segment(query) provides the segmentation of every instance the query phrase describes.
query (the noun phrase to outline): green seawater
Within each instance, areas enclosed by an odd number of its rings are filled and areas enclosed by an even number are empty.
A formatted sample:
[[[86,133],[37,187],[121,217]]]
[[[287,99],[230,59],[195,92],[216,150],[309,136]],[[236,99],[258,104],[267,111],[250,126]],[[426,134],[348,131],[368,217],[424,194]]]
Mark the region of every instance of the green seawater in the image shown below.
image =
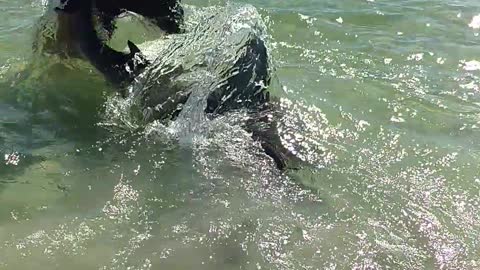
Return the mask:
[[[266,26],[266,42],[272,57],[274,77],[271,89],[285,114],[278,127],[285,143],[304,160],[304,169],[281,173],[244,130],[235,123],[235,116],[211,120],[206,131],[172,139],[170,129],[159,124],[142,127],[124,118],[122,102],[112,98],[113,88],[85,62],[62,63],[62,59],[35,59],[31,52],[36,26],[45,9],[45,1],[35,0],[0,1],[0,270],[95,269],[457,269],[480,269],[480,63],[480,0],[250,0],[234,4],[256,6]],[[127,38],[139,43],[160,38],[155,29],[136,20],[121,19],[112,45],[123,49]],[[189,10],[226,5],[221,1],[189,1]]]

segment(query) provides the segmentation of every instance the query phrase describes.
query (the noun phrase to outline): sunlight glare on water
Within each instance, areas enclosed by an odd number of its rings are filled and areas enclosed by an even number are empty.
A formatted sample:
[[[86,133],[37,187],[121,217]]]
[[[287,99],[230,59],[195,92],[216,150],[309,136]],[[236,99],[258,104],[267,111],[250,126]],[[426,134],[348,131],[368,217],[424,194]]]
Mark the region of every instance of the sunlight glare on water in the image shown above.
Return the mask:
[[[480,269],[480,189],[478,132],[480,127],[479,1],[300,0],[296,1],[252,0],[225,4],[221,1],[187,1],[187,26],[197,30],[180,37],[162,38],[151,25],[139,22],[138,16],[122,18],[111,46],[124,48],[126,38],[135,41],[149,55],[159,54],[163,65],[149,74],[163,84],[162,75],[179,74],[172,82],[188,84],[196,92],[176,122],[143,123],[143,116],[134,100],[113,96],[111,87],[85,63],[73,60],[65,64],[58,58],[31,60],[31,46],[34,26],[44,10],[45,1],[25,0],[0,3],[0,11],[4,16],[0,28],[0,269],[411,269]],[[249,115],[241,110],[210,119],[203,114],[204,97],[215,81],[207,67],[224,68],[238,54],[235,45],[254,30],[262,34],[271,54],[273,78],[270,88],[280,114],[277,126],[283,145],[303,161],[303,169],[281,173],[242,127]],[[140,77],[130,90],[149,88]]]

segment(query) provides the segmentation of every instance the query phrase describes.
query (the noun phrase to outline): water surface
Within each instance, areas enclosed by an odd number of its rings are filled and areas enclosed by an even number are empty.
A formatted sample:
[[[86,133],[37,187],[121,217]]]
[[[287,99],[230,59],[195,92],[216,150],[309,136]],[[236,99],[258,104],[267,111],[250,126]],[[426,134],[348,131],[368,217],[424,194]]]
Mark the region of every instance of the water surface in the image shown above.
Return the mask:
[[[0,1],[0,151],[5,158],[0,165],[0,269],[389,269],[478,269],[480,265],[480,188],[478,135],[480,126],[480,71],[479,24],[474,18],[480,14],[480,1],[298,0],[294,1],[252,0],[235,4],[256,6],[266,26],[266,37],[275,70],[271,92],[281,101],[279,106],[285,114],[277,126],[284,141],[307,165],[304,170],[282,174],[237,122],[244,115],[240,112],[194,126],[193,132],[172,136],[180,128],[193,125],[187,119],[172,128],[157,124],[142,126],[127,114],[123,102],[111,98],[113,89],[85,63],[59,64],[59,59],[38,60],[32,67],[31,47],[35,27],[45,7],[41,0]],[[162,36],[149,26],[132,19],[123,19],[112,45],[123,48],[128,37],[138,43]],[[222,12],[223,1],[186,1],[194,5],[187,14],[194,25],[201,7]]]

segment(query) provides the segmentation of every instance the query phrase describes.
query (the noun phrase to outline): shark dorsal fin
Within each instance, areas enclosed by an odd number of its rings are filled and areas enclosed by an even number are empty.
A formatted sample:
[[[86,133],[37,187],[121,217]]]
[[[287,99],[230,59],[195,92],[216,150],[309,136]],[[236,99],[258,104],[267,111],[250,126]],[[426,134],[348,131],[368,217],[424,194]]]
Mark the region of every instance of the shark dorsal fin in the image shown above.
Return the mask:
[[[137,53],[140,53],[140,49],[132,42],[129,39],[127,42],[128,47],[130,51],[130,54],[133,55]]]

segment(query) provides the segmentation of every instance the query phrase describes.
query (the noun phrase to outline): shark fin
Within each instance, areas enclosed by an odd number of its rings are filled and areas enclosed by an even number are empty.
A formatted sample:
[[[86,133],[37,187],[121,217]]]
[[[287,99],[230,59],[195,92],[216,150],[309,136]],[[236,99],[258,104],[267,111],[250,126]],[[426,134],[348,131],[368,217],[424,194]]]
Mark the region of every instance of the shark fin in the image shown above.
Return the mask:
[[[137,53],[140,53],[141,52],[139,48],[132,42],[129,39],[127,43],[127,44],[130,51],[130,54],[133,55]]]

